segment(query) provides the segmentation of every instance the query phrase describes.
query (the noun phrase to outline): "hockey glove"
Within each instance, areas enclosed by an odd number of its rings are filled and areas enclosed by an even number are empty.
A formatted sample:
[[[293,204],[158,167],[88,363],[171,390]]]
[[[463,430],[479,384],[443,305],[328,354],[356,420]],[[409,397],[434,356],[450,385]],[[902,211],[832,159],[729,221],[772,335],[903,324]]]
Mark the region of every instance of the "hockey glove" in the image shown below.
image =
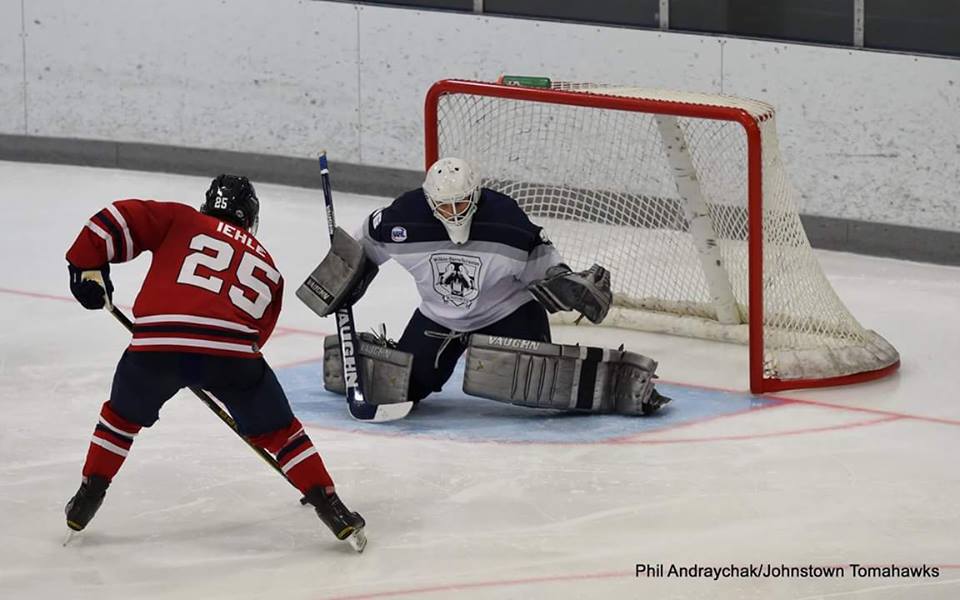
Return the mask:
[[[609,271],[599,265],[593,265],[590,269],[575,273],[564,263],[549,268],[546,273],[547,277],[532,284],[528,289],[538,301],[550,312],[576,310],[594,323],[600,323],[608,312],[612,302]]]
[[[68,264],[71,291],[75,298],[86,308],[92,310],[102,309],[105,305],[112,305],[112,295],[114,288],[109,275],[109,263],[98,269],[81,269],[71,264]]]

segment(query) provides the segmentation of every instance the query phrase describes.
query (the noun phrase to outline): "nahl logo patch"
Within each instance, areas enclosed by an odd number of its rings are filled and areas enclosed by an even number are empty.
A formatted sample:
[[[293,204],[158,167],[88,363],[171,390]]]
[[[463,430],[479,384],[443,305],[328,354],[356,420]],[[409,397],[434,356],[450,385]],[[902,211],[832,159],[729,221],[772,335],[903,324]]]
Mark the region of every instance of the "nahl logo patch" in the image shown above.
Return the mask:
[[[402,242],[406,241],[407,237],[407,231],[404,227],[398,226],[394,226],[391,231],[391,237],[392,241],[397,242]]]
[[[479,296],[480,290],[482,263],[479,257],[464,255],[444,253],[431,254],[430,260],[433,276],[434,289],[442,298],[444,302],[459,307],[470,308]]]

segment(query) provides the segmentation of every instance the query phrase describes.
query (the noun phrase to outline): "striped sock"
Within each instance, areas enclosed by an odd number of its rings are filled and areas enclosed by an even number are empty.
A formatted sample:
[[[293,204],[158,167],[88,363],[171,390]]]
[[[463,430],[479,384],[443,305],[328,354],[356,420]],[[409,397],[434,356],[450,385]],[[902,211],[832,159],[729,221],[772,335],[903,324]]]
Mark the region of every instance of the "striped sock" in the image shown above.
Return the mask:
[[[294,486],[304,493],[317,486],[332,489],[334,484],[319,454],[298,419],[294,418],[293,422],[285,429],[269,434],[254,437],[251,440],[275,455],[277,461],[283,472]]]
[[[103,404],[100,414],[100,418],[93,434],[82,473],[84,477],[91,475],[99,475],[110,481],[118,472],[126,457],[135,437],[141,428],[139,424],[131,422],[116,414],[110,406],[108,401]]]

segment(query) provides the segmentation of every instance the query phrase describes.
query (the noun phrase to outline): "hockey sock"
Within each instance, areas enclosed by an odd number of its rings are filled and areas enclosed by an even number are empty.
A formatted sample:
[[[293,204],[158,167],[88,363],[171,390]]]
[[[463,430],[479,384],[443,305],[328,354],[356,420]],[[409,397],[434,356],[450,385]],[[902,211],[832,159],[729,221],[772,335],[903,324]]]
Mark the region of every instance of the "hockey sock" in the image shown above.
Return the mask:
[[[275,455],[278,464],[291,483],[304,494],[320,485],[329,493],[333,492],[334,484],[319,454],[298,419],[294,418],[288,427],[271,433],[252,437],[250,441]]]
[[[114,412],[107,401],[103,404],[100,414],[100,418],[93,434],[82,473],[85,478],[91,475],[98,475],[110,481],[117,473],[124,461],[141,426],[125,419]]]

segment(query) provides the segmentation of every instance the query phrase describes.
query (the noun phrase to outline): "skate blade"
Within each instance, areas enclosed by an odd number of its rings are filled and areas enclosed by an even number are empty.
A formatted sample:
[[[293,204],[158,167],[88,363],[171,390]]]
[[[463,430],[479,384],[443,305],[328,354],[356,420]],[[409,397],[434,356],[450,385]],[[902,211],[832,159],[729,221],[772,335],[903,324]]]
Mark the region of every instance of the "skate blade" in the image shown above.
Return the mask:
[[[362,527],[354,531],[347,539],[348,542],[357,553],[362,553],[367,545],[367,539]]]

